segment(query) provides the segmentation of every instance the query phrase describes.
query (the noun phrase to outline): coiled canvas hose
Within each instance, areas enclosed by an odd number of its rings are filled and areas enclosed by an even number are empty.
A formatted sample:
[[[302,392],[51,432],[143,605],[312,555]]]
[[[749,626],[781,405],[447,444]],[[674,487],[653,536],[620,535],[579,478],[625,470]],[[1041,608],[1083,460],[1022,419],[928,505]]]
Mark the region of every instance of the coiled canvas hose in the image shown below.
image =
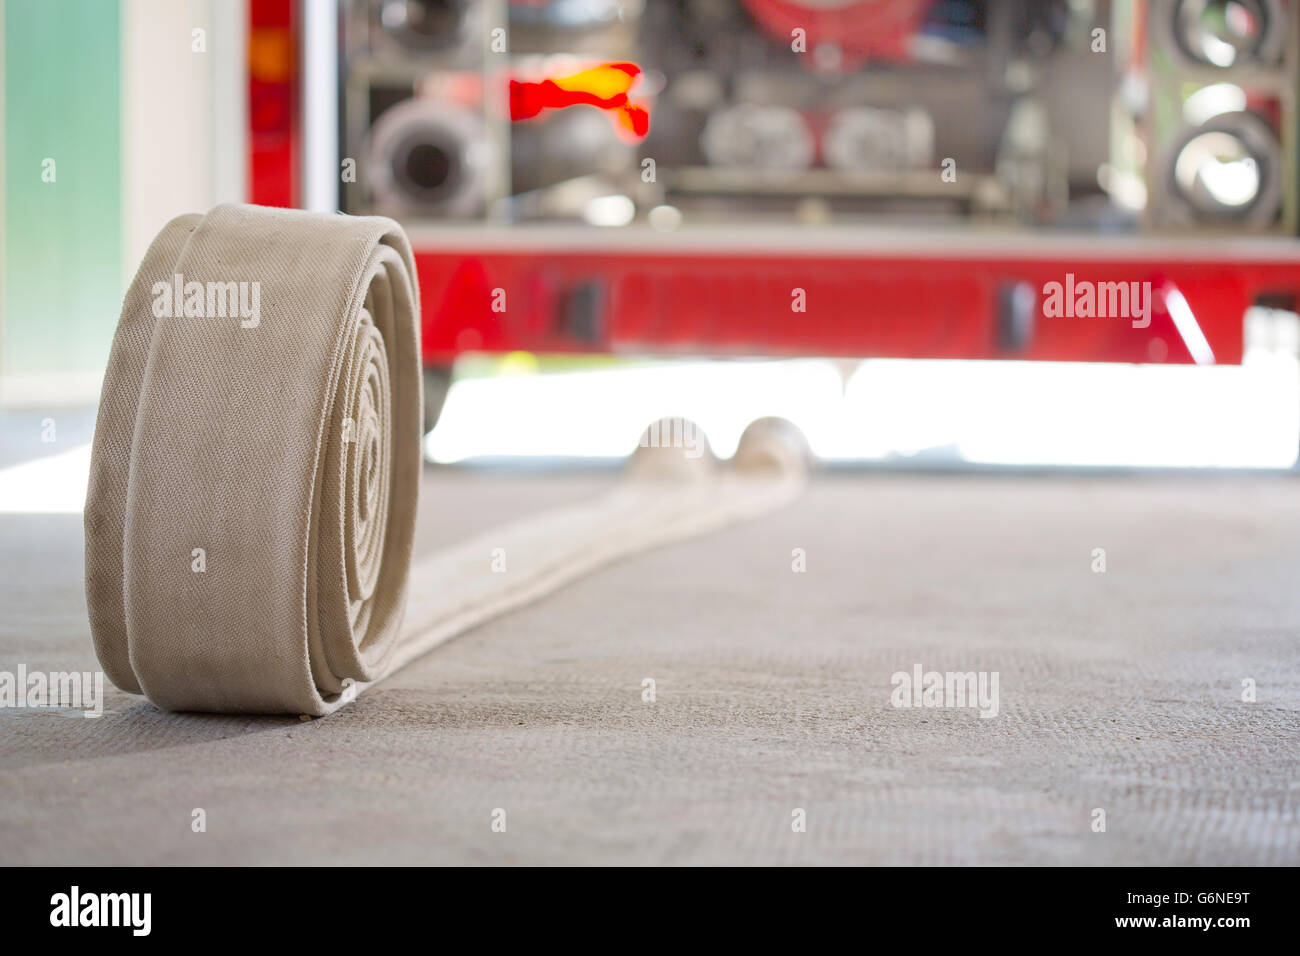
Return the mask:
[[[438,643],[619,557],[766,511],[788,500],[801,489],[809,456],[796,429],[778,420],[761,420],[748,430],[730,467],[719,466],[700,435],[692,445],[643,441],[624,481],[604,499],[503,527],[410,565],[420,474],[419,305],[411,249],[400,227],[386,218],[332,216],[245,206],[218,206],[206,215],[181,215],[159,232],[128,291],[106,371],[95,435],[85,514],[87,603],[96,652],[113,683],[168,710],[324,715]]]

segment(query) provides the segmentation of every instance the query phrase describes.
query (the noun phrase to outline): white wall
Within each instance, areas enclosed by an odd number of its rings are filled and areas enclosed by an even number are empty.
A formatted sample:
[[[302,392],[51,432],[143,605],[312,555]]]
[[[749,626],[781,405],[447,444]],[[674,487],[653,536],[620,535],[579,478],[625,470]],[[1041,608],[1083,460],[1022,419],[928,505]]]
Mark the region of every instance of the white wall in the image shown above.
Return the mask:
[[[168,220],[182,213],[205,211],[217,202],[245,200],[246,136],[246,4],[241,0],[122,0],[123,121],[123,212],[125,281],[129,281],[153,237]],[[206,52],[194,52],[194,29],[206,30]]]

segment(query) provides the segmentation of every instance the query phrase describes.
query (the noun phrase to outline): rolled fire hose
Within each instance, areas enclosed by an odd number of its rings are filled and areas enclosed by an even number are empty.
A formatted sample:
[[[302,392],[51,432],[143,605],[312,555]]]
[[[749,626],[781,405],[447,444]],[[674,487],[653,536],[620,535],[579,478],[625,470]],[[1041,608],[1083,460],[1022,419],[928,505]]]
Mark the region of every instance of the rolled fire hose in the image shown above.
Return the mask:
[[[748,428],[732,461],[723,468],[687,422],[651,426],[620,485],[602,499],[523,520],[411,563],[421,462],[418,294],[409,243],[392,220],[225,205],[172,220],[154,239],[126,296],[107,368],[94,440],[85,514],[87,603],[96,652],[113,683],[167,710],[322,715],[445,640],[623,556],[761,514],[790,500],[802,488],[810,456],[797,429],[778,419],[761,419]]]

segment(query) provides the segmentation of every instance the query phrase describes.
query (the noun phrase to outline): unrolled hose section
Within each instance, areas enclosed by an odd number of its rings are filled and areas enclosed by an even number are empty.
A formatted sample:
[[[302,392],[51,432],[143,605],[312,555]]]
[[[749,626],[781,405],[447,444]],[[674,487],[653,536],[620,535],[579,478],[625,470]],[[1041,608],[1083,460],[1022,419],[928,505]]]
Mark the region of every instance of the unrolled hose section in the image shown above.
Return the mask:
[[[411,563],[420,476],[419,302],[410,244],[392,220],[227,205],[172,220],[155,239],[126,295],[106,374],[93,446],[85,514],[87,599],[93,640],[105,673],[117,686],[168,710],[326,715],[404,664],[456,635],[620,558],[765,513],[791,500],[803,486],[812,459],[800,432],[786,421],[765,418],[748,428],[732,461],[718,463],[698,427],[677,418],[647,428],[625,475],[606,496],[499,528]]]

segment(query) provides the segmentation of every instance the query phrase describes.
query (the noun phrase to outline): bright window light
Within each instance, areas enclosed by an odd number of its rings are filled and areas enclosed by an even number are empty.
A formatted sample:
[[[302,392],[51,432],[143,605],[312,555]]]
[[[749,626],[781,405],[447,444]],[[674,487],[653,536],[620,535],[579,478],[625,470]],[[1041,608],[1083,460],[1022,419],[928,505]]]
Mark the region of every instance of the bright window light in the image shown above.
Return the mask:
[[[77,513],[82,511],[86,495],[91,451],[91,445],[85,444],[63,453],[39,458],[6,468],[0,469],[0,513]]]
[[[678,362],[623,369],[470,379],[453,384],[439,426],[426,442],[429,458],[446,464],[476,458],[531,456],[623,457],[632,449],[642,428],[659,417],[681,415],[698,422],[720,456],[730,456],[746,423],[764,415],[783,415],[804,430],[816,454],[827,460],[882,460],[914,457],[934,461],[1016,465],[1285,468],[1295,461],[1300,423],[1300,370],[1294,357],[1275,350],[1249,349],[1243,366],[1182,366],[929,360]]]

